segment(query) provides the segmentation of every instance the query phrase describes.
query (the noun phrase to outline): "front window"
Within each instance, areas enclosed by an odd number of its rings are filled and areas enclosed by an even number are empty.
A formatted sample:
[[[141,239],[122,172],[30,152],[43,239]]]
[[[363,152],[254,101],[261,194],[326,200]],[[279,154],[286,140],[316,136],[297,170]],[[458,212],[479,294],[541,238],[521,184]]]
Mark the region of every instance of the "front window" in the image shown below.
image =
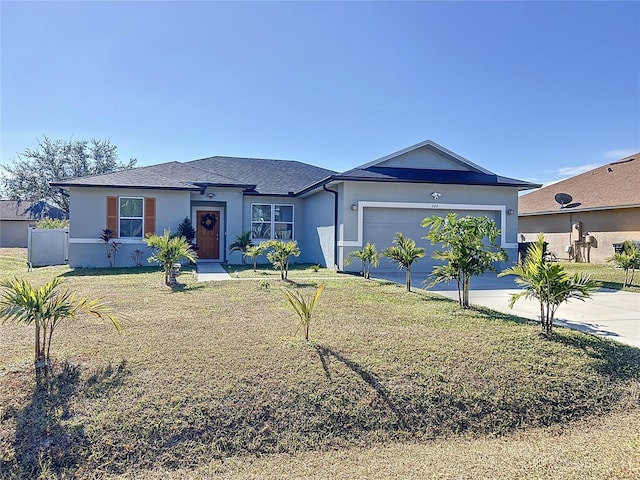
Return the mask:
[[[251,219],[252,223],[251,228],[252,239],[262,240],[271,239],[275,239],[288,241],[293,239],[293,205],[265,204],[253,204],[252,207]]]
[[[143,234],[143,198],[124,197],[120,197],[119,210],[119,227],[120,237],[127,237],[142,238]]]

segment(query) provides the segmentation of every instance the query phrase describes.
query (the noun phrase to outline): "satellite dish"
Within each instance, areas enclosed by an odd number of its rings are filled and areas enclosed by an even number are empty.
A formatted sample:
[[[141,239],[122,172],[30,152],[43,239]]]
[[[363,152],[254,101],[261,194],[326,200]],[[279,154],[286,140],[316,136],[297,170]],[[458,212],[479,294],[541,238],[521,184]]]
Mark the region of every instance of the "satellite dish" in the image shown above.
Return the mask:
[[[561,208],[563,208],[573,200],[572,196],[568,194],[564,193],[557,193],[554,198],[556,202],[560,204]]]

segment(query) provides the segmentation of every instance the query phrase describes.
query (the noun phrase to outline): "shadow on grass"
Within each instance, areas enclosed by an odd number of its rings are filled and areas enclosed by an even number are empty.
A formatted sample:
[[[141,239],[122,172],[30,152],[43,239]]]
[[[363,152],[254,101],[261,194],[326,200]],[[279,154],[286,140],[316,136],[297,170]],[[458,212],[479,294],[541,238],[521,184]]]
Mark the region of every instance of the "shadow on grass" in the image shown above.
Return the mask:
[[[492,319],[497,320],[516,323],[521,324],[537,324],[541,323],[537,320],[533,320],[522,317],[501,312],[485,307],[473,305],[469,309],[470,311],[474,311],[480,314],[488,317]]]
[[[172,293],[178,293],[196,291],[201,290],[205,288],[205,284],[202,282],[195,284],[187,284],[177,283],[170,286]]]
[[[392,399],[390,394],[374,374],[368,371],[355,362],[347,358],[338,352],[330,348],[316,344],[315,348],[318,354],[327,377],[331,379],[327,358],[330,356],[342,363],[355,373],[377,393],[384,403],[394,414],[398,420],[399,427],[406,430],[407,426],[401,411]]]
[[[68,272],[63,273],[61,276],[67,277],[82,276],[99,276],[122,275],[129,275],[153,273],[162,272],[158,267],[149,266],[151,267],[130,267],[108,268],[76,268]]]
[[[311,287],[315,288],[323,283],[320,278],[318,281],[309,282],[305,282],[297,281],[294,279],[289,279],[282,281],[282,286],[297,288],[307,288]]]
[[[53,367],[49,374],[40,376],[24,408],[6,413],[4,420],[14,417],[16,424],[13,447],[16,456],[12,459],[3,458],[0,462],[0,478],[73,478],[75,469],[83,463],[84,457],[90,449],[90,443],[83,424],[79,421],[74,421],[75,414],[71,404],[72,399],[79,397],[97,397],[105,395],[122,384],[129,372],[125,360],[114,367],[110,364],[95,371],[85,381],[81,380],[81,367],[67,363]]]
[[[583,334],[567,329],[556,329],[553,334],[546,337],[551,341],[578,349],[600,362],[593,368],[599,373],[619,380],[640,379],[640,349],[611,340],[605,339],[593,334]]]

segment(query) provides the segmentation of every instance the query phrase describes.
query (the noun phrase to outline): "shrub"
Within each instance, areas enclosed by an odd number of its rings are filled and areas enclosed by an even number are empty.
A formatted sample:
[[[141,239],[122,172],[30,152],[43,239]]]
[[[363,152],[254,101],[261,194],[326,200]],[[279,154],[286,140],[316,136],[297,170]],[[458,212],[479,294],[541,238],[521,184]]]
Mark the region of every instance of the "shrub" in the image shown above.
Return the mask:
[[[281,240],[269,240],[260,244],[263,245],[265,250],[272,249],[266,252],[267,258],[275,268],[280,270],[281,276],[281,280],[286,280],[288,276],[288,270],[290,259],[293,256],[298,257],[301,253],[296,241],[291,241],[285,242]]]
[[[192,248],[190,243],[182,236],[171,236],[169,230],[165,230],[162,236],[154,234],[146,238],[145,241],[154,254],[147,259],[151,263],[157,262],[162,266],[165,276],[165,284],[170,285],[170,273],[174,264],[180,262],[183,258],[195,263],[197,259],[197,254]]]

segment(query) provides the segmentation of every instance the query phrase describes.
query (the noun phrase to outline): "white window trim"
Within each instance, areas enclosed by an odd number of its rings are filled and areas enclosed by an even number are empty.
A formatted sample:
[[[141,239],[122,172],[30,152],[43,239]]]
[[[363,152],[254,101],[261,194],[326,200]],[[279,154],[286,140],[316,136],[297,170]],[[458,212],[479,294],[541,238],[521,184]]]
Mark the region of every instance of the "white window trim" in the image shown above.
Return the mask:
[[[145,197],[133,196],[118,196],[118,237],[128,239],[143,239],[145,230]],[[124,217],[120,215],[121,209],[121,199],[137,199],[142,200],[142,213],[141,217]],[[121,230],[121,225],[120,221],[123,219],[127,220],[136,219],[140,219],[142,228],[141,229],[141,236],[129,236],[123,237]]]
[[[343,225],[340,225],[340,238],[343,238],[338,243],[338,247],[363,247],[363,241],[364,219],[363,209],[369,207],[382,208],[402,208],[413,209],[436,210],[460,210],[483,211],[493,211],[500,212],[501,218],[501,246],[504,248],[517,248],[518,244],[506,242],[506,236],[507,208],[503,205],[452,204],[421,203],[387,202],[358,201],[358,223],[357,240],[353,241],[344,240]]]
[[[295,240],[295,205],[293,204],[258,202],[251,203],[250,218],[250,230],[252,233],[251,239],[259,241],[271,240],[275,239],[275,223],[289,224],[291,225],[292,237],[287,241],[291,241]],[[269,222],[270,224],[271,238],[261,238],[253,237],[253,224],[258,222],[253,222],[253,209],[254,205],[267,205],[271,207],[271,219]],[[275,218],[275,207],[283,207],[291,207],[292,211],[292,222],[276,221]]]

